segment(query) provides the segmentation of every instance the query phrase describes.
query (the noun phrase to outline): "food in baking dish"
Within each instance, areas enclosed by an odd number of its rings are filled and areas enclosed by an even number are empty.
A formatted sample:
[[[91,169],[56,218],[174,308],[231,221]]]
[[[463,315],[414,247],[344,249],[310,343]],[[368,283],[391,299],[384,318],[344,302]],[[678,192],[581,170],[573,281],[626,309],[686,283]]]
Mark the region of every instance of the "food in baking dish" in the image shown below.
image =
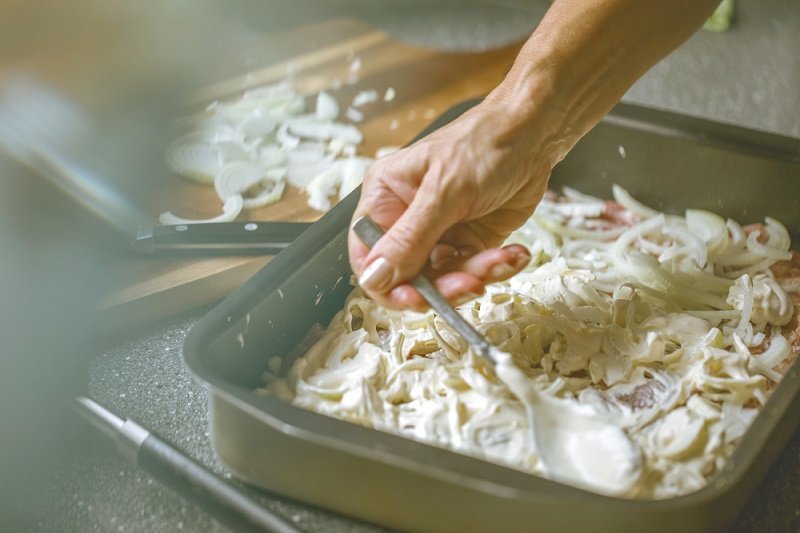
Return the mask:
[[[595,447],[534,434],[530,414],[487,361],[470,349],[435,313],[399,312],[380,307],[356,288],[318,341],[282,375],[278,360],[273,361],[258,392],[277,396],[305,408],[607,494],[646,499],[668,498],[698,490],[719,472],[772,390],[800,352],[800,256],[791,252],[788,232],[777,220],[746,226],[706,211],[689,210],[682,216],[659,213],[637,202],[624,189],[614,187],[614,201],[604,201],[566,188],[562,197],[549,192],[530,220],[509,239],[529,246],[533,259],[529,268],[508,281],[488,286],[485,294],[457,309],[511,359],[514,365],[549,404],[536,408],[580,435],[581,427],[574,421],[593,417],[608,427],[610,436],[624,435]],[[560,453],[579,466],[564,477],[542,462],[542,445],[550,455]],[[636,457],[620,468],[621,457]]]

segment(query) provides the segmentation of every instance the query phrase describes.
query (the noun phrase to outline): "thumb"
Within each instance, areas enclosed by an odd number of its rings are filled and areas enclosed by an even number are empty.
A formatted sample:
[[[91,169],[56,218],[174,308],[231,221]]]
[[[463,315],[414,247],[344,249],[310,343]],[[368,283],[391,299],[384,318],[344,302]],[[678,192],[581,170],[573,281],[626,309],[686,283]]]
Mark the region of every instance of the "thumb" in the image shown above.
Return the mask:
[[[386,293],[402,282],[410,280],[422,270],[429,258],[431,252],[442,236],[453,223],[452,216],[443,210],[433,195],[427,195],[422,191],[418,191],[410,205],[377,243],[368,255],[364,263],[364,267],[359,278],[359,284],[368,291],[379,293]]]

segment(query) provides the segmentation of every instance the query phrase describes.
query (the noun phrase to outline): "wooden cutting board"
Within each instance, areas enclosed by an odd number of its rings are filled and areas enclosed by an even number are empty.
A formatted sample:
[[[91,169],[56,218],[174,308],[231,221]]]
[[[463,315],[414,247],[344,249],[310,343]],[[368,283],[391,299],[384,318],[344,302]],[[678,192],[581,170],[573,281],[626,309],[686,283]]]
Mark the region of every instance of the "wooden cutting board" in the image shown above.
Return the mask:
[[[358,125],[365,137],[358,153],[372,157],[380,146],[404,146],[439,115],[458,102],[487,94],[504,77],[520,47],[520,43],[481,53],[448,53],[398,42],[385,33],[357,20],[336,19],[267,36],[263,38],[262,66],[240,76],[200,90],[187,97],[187,109],[200,109],[215,100],[236,98],[248,89],[284,80],[291,72],[295,90],[311,97],[323,88],[334,95],[344,110],[359,91],[374,89],[381,95],[379,101],[360,107],[366,117]],[[187,310],[222,299],[269,261],[270,257],[225,257],[178,259],[174,258],[134,257],[119,277],[117,288],[105,300],[102,314],[106,329],[129,328],[154,322]],[[167,209],[185,218],[202,218],[217,215],[222,208],[213,188],[173,176],[164,186],[167,193],[150,209],[154,216]],[[290,188],[278,203],[242,214],[240,220],[314,221],[323,215],[307,206],[304,192]],[[394,88],[395,98],[387,102],[382,98],[389,87]],[[354,59],[360,61],[360,70],[351,70]]]

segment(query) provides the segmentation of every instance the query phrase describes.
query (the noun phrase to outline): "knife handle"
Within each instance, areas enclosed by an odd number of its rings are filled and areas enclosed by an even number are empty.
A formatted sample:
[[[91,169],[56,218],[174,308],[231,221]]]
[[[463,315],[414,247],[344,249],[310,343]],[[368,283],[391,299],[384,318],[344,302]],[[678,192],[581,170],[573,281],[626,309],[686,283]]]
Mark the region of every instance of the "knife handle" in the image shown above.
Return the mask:
[[[288,247],[291,242],[311,226],[310,222],[268,222],[242,222],[185,224],[170,226],[140,227],[133,248],[141,253],[160,254],[231,255],[274,255]]]

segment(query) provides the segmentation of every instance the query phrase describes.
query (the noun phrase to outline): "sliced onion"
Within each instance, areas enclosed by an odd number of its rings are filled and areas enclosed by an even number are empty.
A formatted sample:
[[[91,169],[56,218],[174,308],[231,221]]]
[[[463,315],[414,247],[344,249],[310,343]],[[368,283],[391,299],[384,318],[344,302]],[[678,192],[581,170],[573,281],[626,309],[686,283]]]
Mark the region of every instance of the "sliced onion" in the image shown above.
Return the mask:
[[[286,150],[291,150],[298,147],[300,143],[300,138],[294,135],[289,132],[290,123],[287,122],[282,124],[277,131],[276,138],[282,147]]]
[[[264,188],[259,194],[252,198],[245,198],[243,201],[243,209],[249,209],[262,207],[278,201],[282,196],[285,189],[286,181],[282,178],[273,180],[271,179],[266,179],[261,182],[264,186]],[[276,169],[271,169],[271,171],[278,170]]]
[[[772,258],[767,258],[763,260],[738,270],[721,273],[725,278],[736,279],[746,274],[750,275],[754,275],[769,268],[778,261]]]
[[[767,233],[768,231],[769,237],[768,244],[774,248],[782,250],[789,250],[791,246],[791,238],[785,226],[777,220],[770,217],[765,218]]]
[[[256,109],[242,119],[238,126],[238,130],[243,133],[246,137],[262,137],[271,133],[276,129],[278,122],[276,118],[267,114],[260,109]]]
[[[725,252],[730,253],[738,251],[744,250],[746,245],[746,234],[740,224],[729,218],[726,223],[730,236],[730,242],[729,249]]]
[[[219,198],[224,202],[231,196],[242,195],[249,189],[266,178],[266,169],[256,164],[243,161],[235,161],[225,165],[215,177],[214,182],[215,189]]]
[[[684,285],[679,278],[663,269],[654,258],[629,248],[634,241],[650,233],[663,226],[666,220],[664,214],[659,214],[640,223],[629,229],[617,239],[612,248],[611,257],[617,270],[638,283],[642,283],[663,294],[666,299],[674,299],[686,304],[702,304],[718,309],[729,309],[730,307],[724,299],[719,296]]]
[[[717,309],[729,309],[730,305],[722,297],[686,286],[679,282],[673,275],[661,268],[658,262],[652,257],[633,250],[624,258],[614,258],[615,266],[637,284],[642,284],[660,293],[666,301],[673,300],[684,306],[690,306],[694,304],[701,304]]]
[[[305,189],[314,178],[321,172],[329,168],[334,159],[333,156],[322,154],[316,151],[294,150],[287,153],[288,161],[287,178],[290,184],[301,189]]]
[[[227,143],[243,143],[245,139],[245,135],[237,128],[235,128],[224,123],[215,125],[211,124],[203,133],[207,142],[212,144]]]
[[[305,121],[303,122],[290,123],[288,127],[291,134],[304,138],[322,141],[326,141],[334,138],[338,138],[348,144],[360,144],[363,139],[361,132],[354,125],[332,122]]]
[[[707,320],[730,320],[739,319],[741,315],[741,312],[737,310],[684,310],[681,312],[688,314]]]
[[[749,251],[720,255],[714,258],[715,263],[722,266],[740,266],[745,265],[749,266],[758,262],[762,259],[762,256]]]
[[[263,109],[274,115],[292,115],[302,113],[305,104],[304,99],[301,95],[295,93],[290,83],[283,81],[278,83],[253,89],[247,91],[239,101],[227,105],[237,106],[242,109],[253,109],[258,108]]]
[[[243,199],[241,195],[229,196],[223,207],[223,213],[219,216],[207,219],[186,219],[178,217],[170,212],[164,212],[159,217],[160,224],[167,225],[194,224],[225,222],[230,222],[234,221],[241,211],[243,207]]]
[[[364,113],[361,111],[353,107],[348,107],[345,113],[346,117],[353,122],[360,122],[364,120]]]
[[[758,241],[758,232],[753,232],[749,234],[746,241],[746,245],[749,251],[762,257],[778,260],[787,260],[791,259],[792,255],[788,250],[790,243],[790,239],[787,231],[784,226],[774,219],[768,218],[766,227],[769,237],[768,244],[763,244]]]
[[[701,269],[694,268],[684,272],[680,271],[672,273],[676,278],[685,284],[726,295],[734,281],[729,279],[720,277]]]
[[[683,221],[677,224],[667,224],[663,229],[664,234],[683,243],[686,255],[694,260],[699,268],[705,267],[707,260],[707,250],[704,242],[692,233],[683,225]]]
[[[237,124],[257,110],[259,110],[266,115],[275,119],[283,119],[301,113],[304,107],[304,101],[302,97],[298,95],[290,94],[268,98],[259,99],[253,98],[248,99],[244,98],[236,102],[223,104],[219,105],[213,110],[215,117]]]
[[[650,218],[659,214],[659,212],[648,207],[633,198],[628,191],[615,184],[612,187],[612,193],[615,201],[627,209],[643,218]]]
[[[166,154],[166,162],[171,171],[202,183],[212,183],[216,174],[225,162],[218,147],[208,144],[189,142],[182,138],[173,142],[168,148]]]
[[[582,201],[574,203],[553,203],[548,206],[548,210],[557,213],[562,216],[569,218],[577,217],[578,218],[595,218],[601,216],[605,210],[605,204],[602,202],[594,202]]]
[[[623,226],[612,228],[608,230],[592,230],[568,227],[561,224],[555,221],[534,215],[539,223],[546,229],[558,235],[578,239],[591,239],[599,241],[609,241],[619,237],[629,229]]]
[[[694,209],[686,210],[685,217],[688,229],[695,235],[704,242],[710,252],[714,253],[721,250],[724,250],[728,243],[728,228],[727,230],[725,219],[715,213],[707,211]]]
[[[752,316],[754,300],[752,280],[749,275],[744,275],[736,280],[736,284],[742,289],[742,303],[741,316],[735,332],[741,337],[746,334],[745,328],[750,322]]]
[[[324,90],[317,94],[315,112],[302,114],[306,99],[294,91],[290,83],[282,82],[249,90],[238,100],[214,103],[208,106],[206,117],[196,123],[200,130],[172,142],[167,152],[167,162],[172,171],[205,183],[214,182],[217,195],[226,202],[233,196],[248,194],[255,196],[241,200],[245,208],[259,207],[281,198],[287,178],[294,186],[306,189],[314,182],[310,195],[316,209],[330,203],[321,193],[346,195],[362,182],[364,171],[373,160],[355,157],[356,147],[364,138],[354,125],[334,122],[340,111],[337,100]],[[379,99],[376,91],[365,91],[356,96],[356,105]],[[347,160],[335,161],[338,156],[346,156]]]
[[[531,254],[533,267],[546,258],[557,258],[561,253],[558,240],[555,235],[544,228],[535,217],[531,217],[523,226],[513,233],[511,239],[527,246]],[[576,241],[571,243],[574,244],[580,242],[586,243],[590,241]],[[593,246],[598,244],[596,242],[592,242]]]
[[[617,240],[614,245],[614,253],[620,257],[624,256],[625,250],[630,247],[634,241],[643,236],[653,232],[665,225],[666,219],[662,213],[651,218],[649,218],[626,230]]]
[[[270,145],[263,146],[259,149],[258,160],[265,168],[270,168],[284,166],[287,162],[287,154],[280,146],[273,144],[268,144]]]
[[[334,195],[342,179],[342,170],[336,166],[333,166],[315,176],[306,189],[309,197],[308,204],[314,209],[320,211],[325,211],[331,207],[330,197]]]
[[[338,194],[340,199],[345,197],[362,183],[367,169],[371,164],[373,160],[368,158],[360,158],[352,157],[338,162],[340,166],[342,175]]]
[[[317,97],[316,106],[316,118],[322,121],[332,121],[336,119],[339,113],[339,105],[335,98],[328,93],[321,90]]]
[[[753,253],[765,258],[770,258],[776,260],[786,260],[791,259],[791,252],[776,249],[758,242],[757,239],[758,235],[754,232],[749,235],[747,241],[747,248]]]
[[[329,141],[326,148],[327,152],[336,156],[340,155],[343,151],[346,143],[340,139],[334,138]]]
[[[771,338],[770,345],[765,351],[757,356],[751,356],[748,366],[750,369],[761,374],[775,382],[779,382],[782,378],[781,372],[775,371],[773,367],[792,354],[791,347],[787,340],[781,335],[776,335]],[[734,334],[734,339],[739,350],[746,353],[750,353],[746,346],[742,349],[742,342],[739,338],[738,334]]]
[[[565,185],[562,189],[564,196],[573,202],[588,203],[598,203],[605,204],[605,201],[595,197],[588,195]]]
[[[373,90],[367,90],[363,91],[359,91],[354,98],[351,104],[352,107],[358,107],[377,101],[379,97],[377,91]]]
[[[254,158],[257,149],[256,146],[248,144],[231,142],[223,142],[216,145],[224,162],[226,163],[236,161],[248,161]]]
[[[780,363],[792,354],[792,349],[790,344],[783,335],[778,334],[771,337],[769,346],[763,353],[757,356],[755,360],[760,364],[758,365],[771,369]]]

